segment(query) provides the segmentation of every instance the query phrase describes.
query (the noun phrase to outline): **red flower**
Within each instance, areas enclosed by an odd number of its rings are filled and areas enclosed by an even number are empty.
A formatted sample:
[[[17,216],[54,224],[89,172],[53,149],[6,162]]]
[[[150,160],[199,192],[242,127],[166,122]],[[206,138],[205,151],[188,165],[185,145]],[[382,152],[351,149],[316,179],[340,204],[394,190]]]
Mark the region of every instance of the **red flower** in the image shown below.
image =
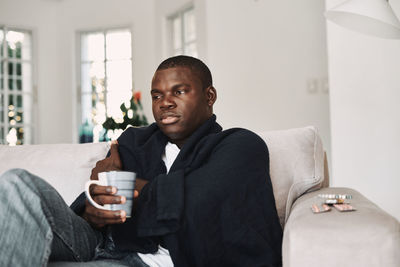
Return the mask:
[[[134,100],[136,101],[140,101],[141,97],[141,93],[142,92],[138,91],[134,93]]]

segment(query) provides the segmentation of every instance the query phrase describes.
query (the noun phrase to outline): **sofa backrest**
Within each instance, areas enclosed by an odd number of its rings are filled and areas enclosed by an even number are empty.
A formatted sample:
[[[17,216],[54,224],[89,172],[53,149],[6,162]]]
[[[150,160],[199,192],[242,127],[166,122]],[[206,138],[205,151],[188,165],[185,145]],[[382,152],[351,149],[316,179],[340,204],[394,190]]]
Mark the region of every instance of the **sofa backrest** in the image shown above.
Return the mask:
[[[324,172],[324,156],[321,141],[314,126],[296,129],[258,133],[268,145],[270,157],[270,171],[277,209],[280,221],[283,226],[290,211],[292,204],[299,196],[308,191],[319,188],[323,182]],[[38,176],[43,178],[56,188],[69,205],[83,190],[85,182],[89,179],[91,171],[97,161],[104,158],[109,148],[109,143],[96,143],[94,144],[64,144],[42,145],[27,145],[11,147],[0,144],[0,174],[11,168],[23,168]]]
[[[39,145],[8,146],[0,145],[0,174],[11,168],[23,168],[44,179],[57,189],[68,205],[83,191],[85,182],[90,178],[91,171],[97,161],[105,157],[109,148],[109,143],[79,144],[61,144]]]
[[[324,153],[321,140],[315,127],[310,126],[308,127],[278,131],[270,131],[258,133],[266,143],[268,147],[270,156],[270,173],[279,219],[283,227],[289,215],[293,202],[300,196],[306,192],[320,188],[324,180]]]

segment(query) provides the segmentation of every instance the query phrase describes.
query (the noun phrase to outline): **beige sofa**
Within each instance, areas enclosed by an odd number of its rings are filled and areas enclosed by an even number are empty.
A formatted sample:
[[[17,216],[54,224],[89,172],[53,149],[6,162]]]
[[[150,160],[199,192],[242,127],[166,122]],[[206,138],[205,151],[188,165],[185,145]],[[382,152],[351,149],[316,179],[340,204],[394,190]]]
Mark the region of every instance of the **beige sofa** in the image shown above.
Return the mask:
[[[326,162],[324,158],[323,146],[315,128],[311,127],[304,128],[258,133],[266,142],[269,148],[270,158],[270,170],[279,218],[284,229],[283,250],[283,265],[307,267],[320,266],[375,266],[396,267],[400,266],[400,225],[398,221],[356,191],[348,188],[330,188],[325,186],[329,184]],[[69,205],[78,194],[82,192],[85,181],[89,179],[90,172],[97,160],[104,158],[109,148],[107,143],[89,144],[28,145],[16,147],[0,146],[0,173],[10,168],[24,168],[45,179],[57,189]],[[311,210],[311,204],[322,202],[318,194],[352,194],[351,204],[358,210],[351,212],[339,212],[335,210],[320,214],[313,214]]]

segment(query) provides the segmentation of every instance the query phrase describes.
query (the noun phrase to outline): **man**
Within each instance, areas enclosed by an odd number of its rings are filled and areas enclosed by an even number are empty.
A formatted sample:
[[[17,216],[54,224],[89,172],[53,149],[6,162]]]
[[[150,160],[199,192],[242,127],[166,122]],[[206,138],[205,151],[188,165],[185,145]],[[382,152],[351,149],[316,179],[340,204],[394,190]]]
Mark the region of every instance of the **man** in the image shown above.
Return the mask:
[[[97,163],[92,172],[91,179],[97,179],[97,174],[102,171],[119,170],[135,171],[138,177],[135,190],[136,200],[132,218],[128,219],[123,211],[107,211],[97,209],[88,203],[82,194],[71,206],[77,216],[61,204],[59,198],[43,181],[20,170],[7,173],[0,180],[6,180],[0,186],[0,190],[7,187],[7,192],[15,192],[15,181],[31,193],[33,201],[40,202],[40,208],[24,204],[25,210],[33,213],[39,226],[34,228],[26,217],[14,221],[23,229],[46,232],[44,237],[29,238],[45,248],[45,252],[30,256],[42,264],[48,259],[76,261],[103,260],[98,262],[139,266],[196,266],[279,266],[281,262],[281,242],[282,232],[277,216],[269,173],[269,161],[267,146],[256,134],[243,129],[232,129],[223,131],[216,121],[213,108],[217,95],[212,83],[211,73],[205,64],[197,59],[185,56],[177,56],[166,60],[160,64],[153,78],[151,91],[153,112],[156,123],[144,128],[128,128],[112,146],[108,157]],[[115,187],[93,186],[91,192],[95,201],[101,204],[122,203],[126,201],[123,197],[118,196]],[[6,207],[11,217],[18,212],[16,207]],[[6,243],[11,246],[19,241]],[[0,213],[4,210],[0,203]],[[22,203],[21,197],[15,197]],[[0,263],[3,256],[0,251]]]

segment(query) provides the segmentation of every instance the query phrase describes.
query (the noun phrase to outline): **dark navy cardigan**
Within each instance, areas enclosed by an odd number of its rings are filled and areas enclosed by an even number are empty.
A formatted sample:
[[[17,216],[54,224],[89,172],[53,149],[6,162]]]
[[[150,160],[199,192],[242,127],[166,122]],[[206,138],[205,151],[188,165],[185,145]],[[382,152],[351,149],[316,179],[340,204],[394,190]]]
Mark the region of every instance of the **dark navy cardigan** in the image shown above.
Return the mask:
[[[269,156],[267,147],[263,140],[255,134],[245,129],[231,129],[222,131],[214,115],[203,124],[185,143],[167,175],[162,158],[168,138],[159,130],[156,124],[141,128],[128,128],[118,140],[123,169],[136,172],[138,176],[150,182],[142,189],[138,202],[138,207],[133,217],[122,224],[110,226],[114,242],[120,250],[150,253],[157,251],[159,243],[168,249],[175,266],[281,266],[281,253],[282,231],[278,218],[269,173]],[[84,196],[79,198],[70,206],[78,215],[84,210]]]

